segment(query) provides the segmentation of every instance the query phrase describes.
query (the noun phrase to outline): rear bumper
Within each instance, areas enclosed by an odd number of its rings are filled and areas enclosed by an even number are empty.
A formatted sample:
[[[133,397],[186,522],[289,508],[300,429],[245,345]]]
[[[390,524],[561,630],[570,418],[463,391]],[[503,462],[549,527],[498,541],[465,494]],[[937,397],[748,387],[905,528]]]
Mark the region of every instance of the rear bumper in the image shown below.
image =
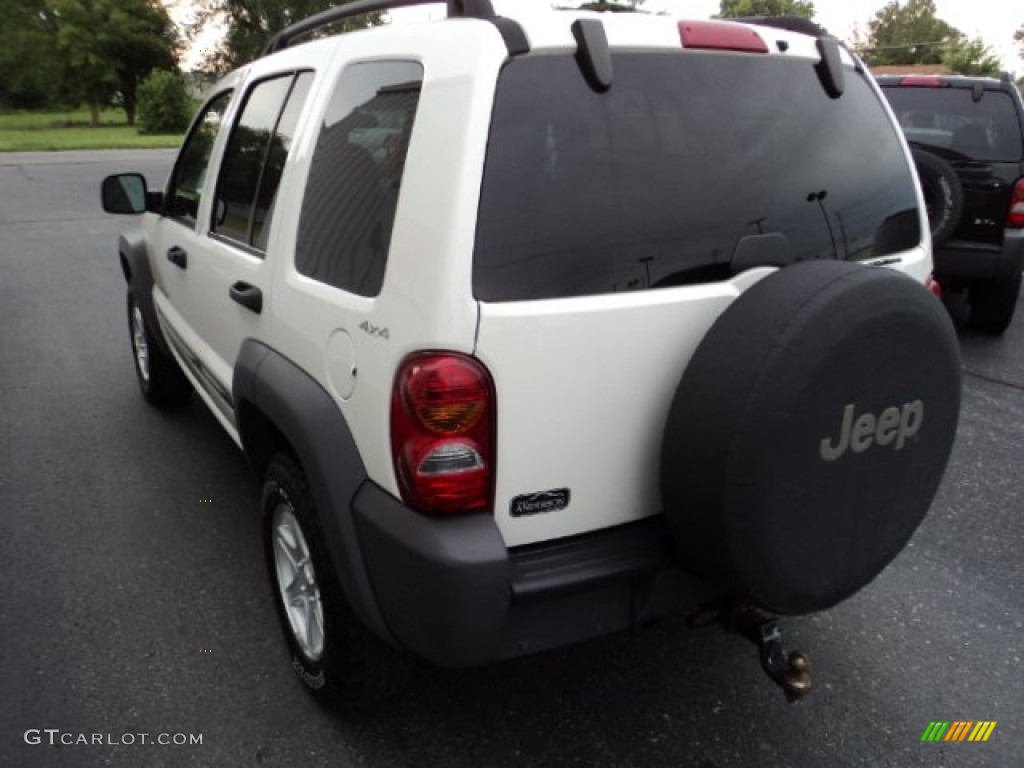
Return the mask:
[[[576,537],[507,550],[492,517],[481,515],[449,519],[430,519],[413,512],[373,483],[364,482],[352,503],[359,543],[379,611],[397,643],[430,662],[447,667],[470,667],[573,643],[650,622],[655,619],[690,609],[715,596],[707,586],[680,571],[672,561],[667,528],[660,517]]]
[[[1000,281],[1008,279],[1024,270],[1024,230],[1006,229],[1002,246],[991,245],[964,241],[948,241],[934,248],[934,258],[935,274],[940,278],[957,278]]]

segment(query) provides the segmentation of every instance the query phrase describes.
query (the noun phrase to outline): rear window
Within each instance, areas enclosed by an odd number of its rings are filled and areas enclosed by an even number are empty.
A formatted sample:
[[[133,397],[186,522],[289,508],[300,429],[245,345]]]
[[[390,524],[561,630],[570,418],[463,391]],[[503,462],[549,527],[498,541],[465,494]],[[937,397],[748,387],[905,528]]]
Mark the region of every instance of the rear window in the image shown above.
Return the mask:
[[[848,69],[845,95],[837,101],[826,96],[810,61],[716,53],[615,53],[614,83],[606,94],[592,92],[570,55],[539,55],[515,58],[504,68],[498,84],[478,215],[473,282],[476,298],[494,302],[592,295],[721,280],[752,266],[822,258],[869,259],[917,246],[921,236],[912,176],[893,127],[868,83]]]
[[[929,147],[936,147],[961,153],[973,160],[993,162],[1021,162],[1024,145],[1020,123],[1010,95],[1003,91],[984,91],[981,100],[975,102],[970,88],[885,87],[883,91],[892,106],[908,140]]]

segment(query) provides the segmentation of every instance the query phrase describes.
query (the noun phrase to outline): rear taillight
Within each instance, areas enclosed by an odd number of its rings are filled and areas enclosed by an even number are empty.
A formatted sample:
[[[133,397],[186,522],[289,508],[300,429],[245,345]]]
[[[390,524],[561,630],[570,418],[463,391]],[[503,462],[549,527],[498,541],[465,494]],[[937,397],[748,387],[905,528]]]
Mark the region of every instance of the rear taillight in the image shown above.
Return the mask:
[[[941,300],[943,296],[943,290],[941,284],[935,279],[933,275],[929,275],[926,280],[925,287],[935,296]]]
[[[422,353],[409,358],[400,367],[393,386],[391,412],[391,443],[394,466],[403,502],[420,512],[431,516],[489,511],[492,505],[495,465],[495,399],[493,383],[486,369],[476,359],[456,353]]]
[[[682,47],[693,49],[722,50],[757,53],[769,53],[769,47],[756,31],[744,24],[731,22],[707,20],[709,21],[679,21],[678,26]]]
[[[1024,178],[1018,180],[1014,186],[1011,196],[1010,204],[1007,217],[1007,226],[1013,228],[1024,228]]]

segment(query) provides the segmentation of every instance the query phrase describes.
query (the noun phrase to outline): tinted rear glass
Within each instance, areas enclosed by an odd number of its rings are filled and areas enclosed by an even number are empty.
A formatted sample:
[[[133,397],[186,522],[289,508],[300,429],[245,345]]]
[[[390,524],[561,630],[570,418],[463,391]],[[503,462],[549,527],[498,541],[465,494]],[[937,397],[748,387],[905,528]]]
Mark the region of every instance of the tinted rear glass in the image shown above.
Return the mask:
[[[848,69],[845,95],[837,101],[827,97],[810,62],[744,54],[615,53],[613,84],[603,95],[589,89],[573,57],[566,55],[519,57],[506,65],[498,84],[481,195],[474,263],[474,292],[481,301],[503,301],[579,296],[719,280],[757,264],[824,258],[866,259],[912,248],[921,241],[915,189],[896,131],[865,81]]]
[[[1020,162],[1024,148],[1020,124],[1010,95],[1002,91],[985,91],[980,101],[974,101],[970,88],[885,87],[884,91],[909,141],[959,152],[974,160],[994,162]]]

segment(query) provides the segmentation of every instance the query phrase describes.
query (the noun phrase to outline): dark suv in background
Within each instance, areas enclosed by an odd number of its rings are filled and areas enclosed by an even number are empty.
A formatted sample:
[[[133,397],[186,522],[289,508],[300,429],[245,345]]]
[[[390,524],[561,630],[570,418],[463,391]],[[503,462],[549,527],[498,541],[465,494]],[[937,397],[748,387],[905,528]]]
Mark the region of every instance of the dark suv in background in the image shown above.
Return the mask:
[[[994,335],[1002,334],[1011,322],[1020,291],[1024,256],[1024,110],[1019,92],[1007,75],[1000,79],[939,75],[877,76],[911,147],[918,169],[932,227],[936,277],[949,294],[966,293],[972,326]]]

